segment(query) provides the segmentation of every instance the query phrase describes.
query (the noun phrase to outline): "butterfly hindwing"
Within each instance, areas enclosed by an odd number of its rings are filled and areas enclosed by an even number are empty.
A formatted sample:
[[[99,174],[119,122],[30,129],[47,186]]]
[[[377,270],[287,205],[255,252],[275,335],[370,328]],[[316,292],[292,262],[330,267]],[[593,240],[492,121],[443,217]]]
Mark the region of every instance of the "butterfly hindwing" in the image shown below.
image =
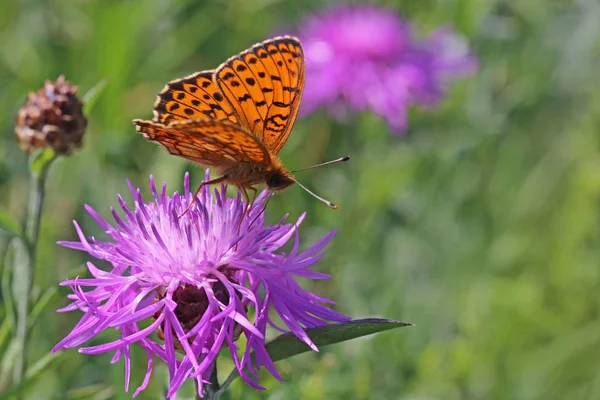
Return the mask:
[[[160,144],[167,149],[170,153],[207,166],[225,167],[241,163],[249,163],[258,167],[268,167],[271,163],[269,152],[261,142],[255,137],[238,126],[229,122],[210,119],[198,119],[200,120],[177,121],[167,125],[151,121],[133,120],[137,130],[144,135],[146,139]]]

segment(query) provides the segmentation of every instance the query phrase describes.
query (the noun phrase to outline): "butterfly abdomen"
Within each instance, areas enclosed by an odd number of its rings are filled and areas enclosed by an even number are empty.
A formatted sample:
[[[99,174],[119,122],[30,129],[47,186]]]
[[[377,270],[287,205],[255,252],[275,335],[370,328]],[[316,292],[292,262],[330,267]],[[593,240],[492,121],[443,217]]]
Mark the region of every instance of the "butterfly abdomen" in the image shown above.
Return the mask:
[[[264,182],[265,176],[267,173],[264,167],[252,163],[240,162],[241,163],[234,164],[222,169],[223,176],[227,176],[227,183],[238,186],[249,186]]]

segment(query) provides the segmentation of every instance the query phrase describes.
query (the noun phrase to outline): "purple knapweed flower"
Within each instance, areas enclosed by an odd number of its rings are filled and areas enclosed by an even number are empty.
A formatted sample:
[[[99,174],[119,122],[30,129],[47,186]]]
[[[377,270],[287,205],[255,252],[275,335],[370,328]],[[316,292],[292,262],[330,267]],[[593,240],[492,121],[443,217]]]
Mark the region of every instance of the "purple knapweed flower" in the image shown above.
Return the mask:
[[[453,78],[470,75],[475,71],[477,63],[463,38],[446,27],[439,28],[423,40],[414,40],[412,27],[390,10],[367,5],[339,5],[318,15],[310,17],[303,23],[299,35],[304,47],[307,68],[306,83],[301,108],[302,114],[306,115],[321,107],[328,108],[332,116],[343,120],[349,108],[359,111],[370,110],[384,117],[392,130],[397,133],[403,133],[407,125],[407,111],[410,106],[416,105],[426,108],[433,108],[443,98],[445,82]]]
[[[192,199],[186,173],[183,195],[176,193],[171,197],[166,195],[166,182],[158,194],[151,176],[149,185],[155,201],[145,204],[138,189],[129,184],[134,203],[130,207],[120,195],[118,201],[124,213],[123,217],[111,209],[116,224],[112,226],[87,204],[86,210],[110,237],[107,242],[85,236],[75,221],[75,228],[79,236],[79,242],[59,242],[63,246],[87,252],[95,258],[108,261],[113,268],[109,271],[100,270],[90,262],[88,266],[92,278],[77,278],[61,282],[65,286],[70,286],[74,293],[68,297],[74,302],[59,311],[82,310],[84,314],[76,326],[54,349],[78,347],[82,354],[114,352],[113,363],[124,356],[127,392],[130,372],[130,347],[136,343],[146,351],[148,359],[147,373],[135,396],[148,385],[155,355],[167,364],[170,376],[169,398],[173,397],[186,378],[197,379],[200,396],[222,346],[228,347],[240,376],[251,386],[259,389],[257,372],[262,365],[276,378],[281,379],[265,348],[265,333],[267,325],[291,332],[313,349],[318,350],[304,329],[325,324],[325,320],[342,322],[350,319],[320,304],[333,302],[302,289],[295,278],[326,279],[330,276],[309,269],[321,258],[323,249],[336,233],[331,232],[305,251],[299,252],[298,227],[305,214],[294,224],[284,223],[285,218],[275,225],[265,226],[262,207],[268,195],[263,191],[248,211],[241,197],[227,199],[225,187],[213,192],[206,185],[189,211],[178,219]],[[118,330],[121,338],[108,343],[89,347],[79,347],[107,328]],[[241,334],[246,335],[247,345],[240,358],[235,342]],[[270,308],[275,311],[287,327],[277,327],[269,314]],[[278,250],[293,237],[294,243],[288,255]]]

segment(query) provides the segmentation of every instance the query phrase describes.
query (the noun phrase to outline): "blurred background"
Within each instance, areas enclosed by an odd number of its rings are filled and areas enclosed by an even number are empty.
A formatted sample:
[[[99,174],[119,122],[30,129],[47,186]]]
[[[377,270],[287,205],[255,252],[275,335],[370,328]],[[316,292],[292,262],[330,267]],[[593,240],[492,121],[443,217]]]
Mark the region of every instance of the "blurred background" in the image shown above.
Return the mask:
[[[333,277],[309,288],[337,301],[336,309],[355,318],[382,317],[411,322],[417,325],[328,347],[277,363],[285,381],[281,383],[264,373],[265,392],[258,392],[237,381],[230,394],[233,399],[600,399],[600,202],[600,3],[595,0],[532,0],[517,2],[494,0],[377,1],[412,25],[415,37],[425,37],[440,26],[451,26],[466,42],[479,62],[470,77],[453,81],[436,108],[409,107],[407,127],[401,134],[392,132],[385,119],[371,112],[350,112],[341,119],[320,108],[300,118],[280,157],[291,170],[350,154],[351,162],[299,174],[300,181],[340,206],[334,212],[294,186],[270,201],[266,216],[273,223],[289,212],[292,219],[309,212],[300,232],[305,247],[333,228],[340,230],[318,268]],[[167,0],[123,1],[111,0],[3,0],[0,25],[0,203],[22,220],[28,192],[27,158],[18,148],[14,133],[15,116],[29,93],[62,73],[84,93],[106,77],[109,81],[91,111],[83,149],[56,161],[49,174],[33,293],[40,293],[81,272],[87,255],[57,246],[57,240],[75,240],[74,218],[87,234],[105,237],[82,207],[88,203],[107,218],[118,193],[128,196],[127,177],[146,194],[149,174],[169,183],[170,191],[181,190],[183,172],[191,171],[194,183],[200,183],[204,171],[144,141],[131,124],[133,118],[150,119],[155,96],[167,81],[204,69],[214,68],[228,57],[276,33],[300,33],[305,20],[329,6],[325,1]],[[84,356],[74,349],[61,351],[57,361],[26,390],[26,399],[131,398],[123,389],[123,360],[110,366],[110,355]],[[73,328],[80,313],[56,314],[54,310],[66,304],[68,290],[60,287],[36,323],[27,353],[31,364],[43,356]],[[149,388],[137,398],[160,399],[167,372],[158,366]],[[136,358],[131,387],[139,385],[145,371],[145,357]],[[105,332],[91,344],[116,338],[116,332]],[[226,375],[231,363],[223,356],[219,370]],[[194,392],[190,384],[179,398]]]

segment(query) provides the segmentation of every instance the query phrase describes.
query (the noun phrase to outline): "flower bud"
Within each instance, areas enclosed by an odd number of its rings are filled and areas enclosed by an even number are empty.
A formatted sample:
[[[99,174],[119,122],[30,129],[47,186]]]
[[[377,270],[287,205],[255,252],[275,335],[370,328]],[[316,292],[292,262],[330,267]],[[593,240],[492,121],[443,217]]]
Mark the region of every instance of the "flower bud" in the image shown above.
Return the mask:
[[[30,93],[25,104],[19,111],[17,115],[15,131],[20,147],[25,153],[30,154],[38,149],[51,148],[59,155],[69,155],[73,149],[81,147],[87,122],[82,110],[83,104],[76,95],[78,88],[70,83],[62,75],[54,82],[46,81],[43,88],[35,92]]]

